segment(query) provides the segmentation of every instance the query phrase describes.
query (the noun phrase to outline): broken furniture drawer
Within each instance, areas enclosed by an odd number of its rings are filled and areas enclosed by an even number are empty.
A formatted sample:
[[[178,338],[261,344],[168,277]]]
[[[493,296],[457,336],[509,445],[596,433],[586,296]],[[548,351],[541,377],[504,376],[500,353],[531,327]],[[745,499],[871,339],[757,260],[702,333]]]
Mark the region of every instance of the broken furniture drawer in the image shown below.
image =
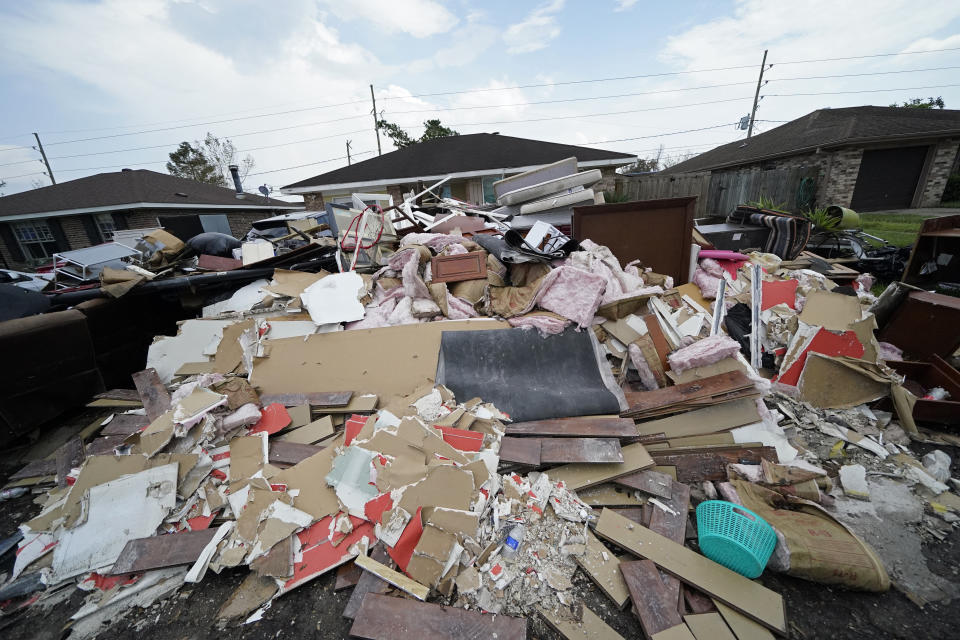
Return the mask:
[[[917,421],[953,425],[960,425],[960,373],[939,356],[933,355],[929,362],[899,361],[887,361],[888,365],[900,374],[906,376],[905,387],[919,397],[913,408],[913,418]],[[923,399],[926,392],[935,387],[941,387],[951,395],[945,400]]]
[[[762,249],[766,244],[771,229],[766,227],[728,223],[696,226],[697,231],[713,244],[716,249],[738,251],[742,249],[748,249],[755,248]]]

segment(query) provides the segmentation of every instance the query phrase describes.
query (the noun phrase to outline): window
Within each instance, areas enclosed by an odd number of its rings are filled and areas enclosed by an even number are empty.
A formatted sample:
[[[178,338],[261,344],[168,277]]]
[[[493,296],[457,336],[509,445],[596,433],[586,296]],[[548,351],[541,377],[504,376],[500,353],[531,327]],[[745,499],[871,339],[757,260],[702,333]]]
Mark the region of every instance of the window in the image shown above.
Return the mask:
[[[94,216],[99,232],[104,242],[108,242],[112,241],[115,229],[115,224],[111,213],[101,213]]]
[[[501,174],[496,176],[487,176],[482,178],[483,202],[489,204],[496,203],[496,197],[493,188],[493,183],[504,178]]]
[[[49,257],[58,250],[56,240],[47,223],[43,221],[32,221],[14,223],[14,233],[27,259],[38,260],[43,260]]]

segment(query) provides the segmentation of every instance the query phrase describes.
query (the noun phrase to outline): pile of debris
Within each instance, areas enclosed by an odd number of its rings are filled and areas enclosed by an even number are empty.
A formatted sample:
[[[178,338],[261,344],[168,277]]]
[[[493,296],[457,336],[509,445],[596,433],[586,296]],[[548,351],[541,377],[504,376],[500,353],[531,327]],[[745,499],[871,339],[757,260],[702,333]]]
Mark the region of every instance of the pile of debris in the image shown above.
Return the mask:
[[[930,411],[954,426],[958,373],[941,357],[924,364],[902,361],[901,345],[874,336],[902,336],[913,306],[935,304],[895,286],[878,299],[866,274],[847,287],[767,253],[740,254],[700,245],[686,285],[637,261],[624,264],[607,248],[539,219],[521,234],[505,217],[483,216],[447,200],[443,232],[422,229],[411,199],[398,206],[412,228],[377,233],[387,214],[368,209],[334,241],[338,268],[316,272],[277,269],[181,324],[178,335],[157,337],[149,352],[147,369],[134,375],[135,392],[109,391],[90,404],[117,410],[57,451],[15,474],[12,486],[31,487],[42,512],[22,525],[13,575],[0,589],[6,613],[59,602],[76,586],[91,593],[70,627],[77,637],[89,637],[132,606],[143,606],[229,567],[249,566],[249,575],[218,612],[222,621],[255,622],[284,594],[330,571],[355,588],[345,611],[357,638],[409,637],[425,625],[452,635],[467,626],[499,638],[525,638],[528,617],[538,615],[564,637],[620,637],[584,601],[581,571],[617,610],[630,604],[646,637],[760,637],[788,632],[781,596],[698,553],[693,506],[719,496],[757,513],[776,529],[778,543],[767,568],[809,580],[879,593],[893,582],[920,602],[954,595],[884,555],[902,552],[870,532],[863,505],[892,484],[901,500],[919,505],[922,530],[939,539],[960,519],[949,456],[939,450],[917,461],[908,446],[913,440],[959,445],[958,437],[929,429]],[[933,351],[949,357],[958,347],[949,304],[927,315],[928,330],[946,329]],[[523,176],[504,206],[556,195],[557,184],[530,189]],[[596,196],[578,192],[594,178],[560,175],[564,206]]]

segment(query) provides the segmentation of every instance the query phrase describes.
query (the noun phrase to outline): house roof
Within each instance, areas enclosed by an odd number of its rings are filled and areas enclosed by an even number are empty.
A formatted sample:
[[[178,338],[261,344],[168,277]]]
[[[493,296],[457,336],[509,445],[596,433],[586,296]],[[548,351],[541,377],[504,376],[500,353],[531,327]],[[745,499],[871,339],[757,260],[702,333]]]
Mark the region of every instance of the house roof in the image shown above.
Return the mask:
[[[300,193],[375,184],[394,184],[420,180],[439,179],[452,174],[455,178],[489,174],[503,171],[518,172],[574,156],[581,166],[595,166],[627,164],[635,160],[633,155],[578,146],[547,142],[488,133],[479,133],[438,138],[420,143],[322,174],[282,187],[284,193]]]
[[[7,196],[0,197],[0,218],[9,219],[66,215],[148,207],[186,209],[301,209],[302,205],[251,194],[247,194],[245,199],[237,199],[235,190],[147,170],[125,170],[98,174]]]
[[[817,149],[850,144],[940,137],[960,134],[960,110],[923,109],[895,107],[862,106],[856,107],[818,110],[766,132],[751,137],[746,145],[743,139],[713,149],[669,168],[664,173],[676,173],[700,171],[755,162]]]

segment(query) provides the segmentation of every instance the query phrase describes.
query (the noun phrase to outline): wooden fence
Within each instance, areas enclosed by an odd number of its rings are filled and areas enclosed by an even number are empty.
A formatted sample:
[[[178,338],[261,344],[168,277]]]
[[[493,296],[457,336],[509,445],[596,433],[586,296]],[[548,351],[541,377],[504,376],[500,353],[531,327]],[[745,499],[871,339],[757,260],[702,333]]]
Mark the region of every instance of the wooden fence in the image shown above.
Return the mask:
[[[666,175],[653,174],[646,176],[620,176],[615,179],[615,190],[618,195],[624,195],[631,200],[648,200],[692,196],[697,196],[696,217],[727,216],[740,204],[758,200],[762,196],[777,203],[785,203],[787,211],[798,211],[797,196],[802,178],[818,179],[817,167],[796,167],[770,170],[748,169]]]

